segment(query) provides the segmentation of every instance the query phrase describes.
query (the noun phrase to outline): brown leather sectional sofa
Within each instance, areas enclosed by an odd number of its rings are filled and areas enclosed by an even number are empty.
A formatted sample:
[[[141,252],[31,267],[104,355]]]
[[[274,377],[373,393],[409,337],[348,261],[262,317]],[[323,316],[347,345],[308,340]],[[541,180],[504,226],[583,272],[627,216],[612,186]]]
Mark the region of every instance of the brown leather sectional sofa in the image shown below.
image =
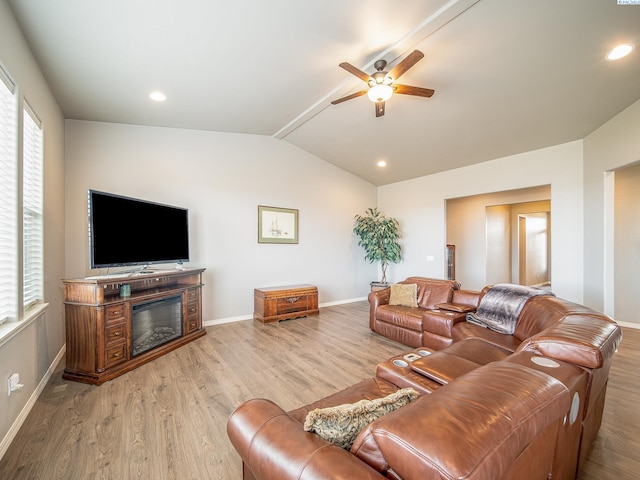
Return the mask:
[[[416,347],[424,346],[438,350],[453,344],[452,330],[455,325],[465,320],[467,312],[476,310],[478,304],[486,289],[481,292],[461,290],[458,283],[454,281],[434,279],[419,277],[410,277],[398,284],[404,285],[417,284],[417,307],[389,304],[391,287],[369,294],[370,312],[370,327],[373,331],[409,346]]]
[[[389,305],[389,290],[371,293],[371,329],[415,348],[377,365],[376,376],[297,410],[285,412],[267,399],[253,399],[239,406],[228,421],[228,436],[243,459],[244,479],[321,478],[464,479],[575,479],[600,428],[610,364],[621,337],[621,330],[610,318],[584,306],[546,295],[529,298],[519,312],[513,334],[500,333],[466,321],[466,313],[475,311],[488,289],[478,292],[461,291],[455,282],[411,277],[403,283],[419,283],[417,307]],[[349,452],[302,428],[307,413],[315,409],[376,399],[410,386],[420,394],[420,398],[368,424],[358,435]]]

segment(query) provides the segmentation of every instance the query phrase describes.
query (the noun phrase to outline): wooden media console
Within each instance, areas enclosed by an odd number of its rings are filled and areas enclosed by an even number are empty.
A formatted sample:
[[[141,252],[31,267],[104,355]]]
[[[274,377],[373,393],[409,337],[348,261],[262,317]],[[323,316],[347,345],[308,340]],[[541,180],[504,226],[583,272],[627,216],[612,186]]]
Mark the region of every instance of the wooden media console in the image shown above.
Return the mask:
[[[113,275],[63,280],[65,293],[66,361],[63,378],[70,380],[99,385],[163,355],[205,334],[202,324],[201,305],[202,273],[205,269],[170,270],[124,276]],[[120,296],[122,285],[129,285],[130,295]]]

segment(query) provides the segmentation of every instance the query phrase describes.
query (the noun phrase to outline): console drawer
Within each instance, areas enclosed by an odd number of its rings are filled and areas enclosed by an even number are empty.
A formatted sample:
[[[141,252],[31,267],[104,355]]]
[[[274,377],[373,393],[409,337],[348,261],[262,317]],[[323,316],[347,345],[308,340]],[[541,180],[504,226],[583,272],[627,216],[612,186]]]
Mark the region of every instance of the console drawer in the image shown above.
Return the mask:
[[[123,322],[125,319],[125,315],[124,304],[113,304],[115,305],[110,305],[105,308],[106,323],[109,324],[120,322]]]
[[[199,323],[197,318],[193,318],[195,319],[187,319],[186,325],[186,329],[185,334],[188,334],[192,332],[197,330],[199,326]]]
[[[197,301],[191,302],[193,301],[189,301],[187,304],[186,311],[187,319],[196,318],[199,316],[199,302]]]
[[[105,352],[105,367],[108,368],[116,364],[126,360],[126,342],[122,342],[122,343],[108,347]]]
[[[126,328],[124,323],[119,324],[107,326],[105,330],[105,337],[107,346],[110,346],[112,344],[123,341],[126,337]]]

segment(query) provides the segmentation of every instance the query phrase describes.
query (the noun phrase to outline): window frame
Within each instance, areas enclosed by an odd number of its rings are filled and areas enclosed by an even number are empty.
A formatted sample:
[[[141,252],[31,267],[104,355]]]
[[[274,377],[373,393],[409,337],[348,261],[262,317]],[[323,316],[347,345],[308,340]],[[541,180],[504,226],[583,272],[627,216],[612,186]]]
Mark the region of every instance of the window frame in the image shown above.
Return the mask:
[[[0,347],[6,343],[42,314],[49,305],[44,302],[44,141],[45,137],[44,124],[20,92],[18,85],[0,61],[0,154],[0,220]]]

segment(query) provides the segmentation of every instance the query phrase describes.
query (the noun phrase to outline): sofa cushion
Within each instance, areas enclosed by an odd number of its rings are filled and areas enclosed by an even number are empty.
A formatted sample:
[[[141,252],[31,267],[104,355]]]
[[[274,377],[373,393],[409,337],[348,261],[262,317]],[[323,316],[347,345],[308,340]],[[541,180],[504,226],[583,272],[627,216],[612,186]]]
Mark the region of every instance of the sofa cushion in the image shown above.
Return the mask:
[[[416,283],[418,288],[417,297],[418,306],[425,309],[434,309],[436,304],[443,303],[449,303],[452,298],[454,289],[458,288],[458,284],[454,281],[428,278],[424,277],[409,277],[400,283]]]
[[[399,327],[420,332],[422,332],[422,315],[425,310],[419,307],[414,308],[402,306],[380,305],[376,311],[376,320],[392,324]]]
[[[516,336],[502,334],[491,330],[487,328],[464,321],[456,324],[452,328],[452,333],[451,333],[454,344],[467,338],[478,338],[492,344],[513,352],[517,349],[521,342]]]
[[[369,378],[358,383],[308,404],[286,413],[295,419],[301,424],[303,424],[307,415],[311,410],[323,408],[349,403],[354,403],[360,400],[365,399],[372,400],[384,397],[397,391],[399,387],[392,383],[381,378]]]
[[[392,284],[390,287],[390,294],[389,305],[402,306],[410,307],[414,308],[418,306],[417,301],[417,284]]]
[[[579,304],[555,297],[547,296],[539,296],[529,300],[525,305],[518,319],[514,335],[519,339],[523,341],[541,332],[547,328],[555,324],[567,315],[574,314],[593,315],[600,316],[601,314],[585,306]]]
[[[314,409],[308,413],[303,426],[305,431],[312,432],[345,449],[349,450],[360,431],[370,423],[378,418],[399,408],[418,398],[418,394],[413,388],[405,388],[397,391],[385,397],[372,400],[364,399],[352,404],[346,404],[320,409]]]

